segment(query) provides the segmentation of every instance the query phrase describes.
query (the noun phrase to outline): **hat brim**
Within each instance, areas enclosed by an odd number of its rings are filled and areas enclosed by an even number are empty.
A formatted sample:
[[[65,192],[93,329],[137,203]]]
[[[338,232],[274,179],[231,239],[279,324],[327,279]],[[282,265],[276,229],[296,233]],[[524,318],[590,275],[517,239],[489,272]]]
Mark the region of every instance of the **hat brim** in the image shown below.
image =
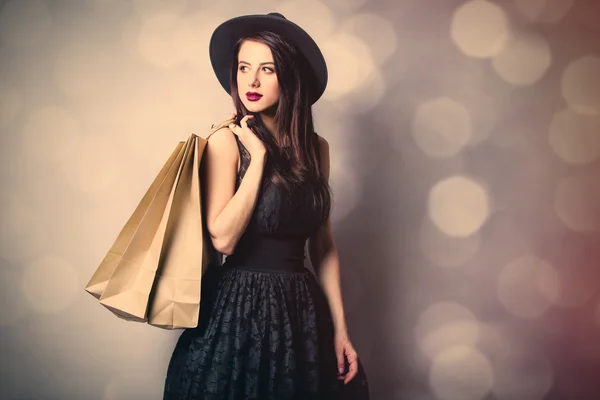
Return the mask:
[[[209,45],[209,53],[213,69],[221,85],[229,95],[231,91],[230,84],[230,72],[234,58],[233,49],[239,38],[250,33],[262,31],[270,31],[282,36],[296,46],[305,56],[316,78],[315,87],[311,94],[311,103],[314,104],[323,94],[327,85],[328,73],[324,57],[319,47],[309,34],[296,24],[284,18],[271,15],[262,15],[249,15],[236,17],[224,22],[216,28],[211,37]]]

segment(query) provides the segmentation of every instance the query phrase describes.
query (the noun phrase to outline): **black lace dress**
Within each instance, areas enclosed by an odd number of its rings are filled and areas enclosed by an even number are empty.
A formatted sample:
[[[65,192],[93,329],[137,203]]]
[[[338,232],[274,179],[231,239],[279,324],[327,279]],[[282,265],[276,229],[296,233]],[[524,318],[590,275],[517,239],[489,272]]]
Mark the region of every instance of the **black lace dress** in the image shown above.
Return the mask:
[[[184,330],[177,342],[168,367],[164,391],[164,400],[229,399],[367,399],[368,389],[366,377],[361,365],[358,374],[347,386],[337,379],[333,324],[325,295],[313,273],[304,267],[304,248],[306,240],[322,223],[301,191],[294,196],[286,196],[268,181],[264,179],[253,215],[233,254],[227,257],[223,266],[210,266],[203,277],[199,327]],[[235,134],[241,158],[236,188],[240,185],[249,163],[249,155]]]

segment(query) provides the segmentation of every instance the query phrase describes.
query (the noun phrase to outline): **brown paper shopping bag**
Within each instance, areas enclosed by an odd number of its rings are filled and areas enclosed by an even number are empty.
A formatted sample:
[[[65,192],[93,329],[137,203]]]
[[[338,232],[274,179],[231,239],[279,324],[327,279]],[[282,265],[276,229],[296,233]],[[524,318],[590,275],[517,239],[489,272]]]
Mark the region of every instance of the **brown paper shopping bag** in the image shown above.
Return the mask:
[[[179,143],[129,220],[105,258],[86,287],[87,291],[99,299],[101,304],[123,319],[147,323],[166,329],[197,327],[200,301],[201,276],[210,263],[220,265],[220,254],[214,249],[203,220],[200,175],[200,167],[207,140],[214,132],[233,121],[229,119],[212,128],[210,133],[205,139],[192,134],[185,143]]]
[[[201,277],[212,258],[208,256],[213,250],[212,243],[205,233],[201,210],[201,190],[199,177],[200,159],[206,145],[206,140],[194,135],[190,139],[190,148],[183,163],[175,188],[167,206],[168,215],[161,222],[159,233],[164,236],[162,241],[156,243],[156,250],[150,253],[158,257],[158,269],[149,309],[149,324],[168,329],[187,327],[196,327],[198,323],[201,289]],[[151,260],[153,266],[157,262]]]
[[[151,205],[155,203],[157,194],[160,188],[164,185],[170,185],[165,180],[169,172],[173,169],[178,169],[177,165],[183,155],[183,150],[184,142],[180,142],[164,165],[133,213],[119,234],[116,240],[87,284],[85,290],[95,297],[99,299],[106,287],[109,280],[115,271],[125,251],[129,246],[141,223],[142,219],[148,218],[147,212]]]
[[[201,296],[201,277],[210,265],[221,265],[221,256],[215,249],[210,238],[202,210],[202,187],[200,179],[203,153],[210,135],[234,120],[230,119],[211,127],[211,131],[206,138],[191,135],[195,140],[192,152],[186,158],[171,202],[167,207],[170,212],[166,227],[159,265],[149,306],[149,324],[166,329],[197,327]]]
[[[119,261],[99,299],[101,304],[123,319],[146,322],[149,299],[155,278],[165,231],[164,226],[164,219],[168,218],[170,198],[177,186],[177,181],[186,156],[191,150],[192,140],[188,140],[182,147],[176,158],[175,162],[168,172],[131,239],[122,252],[112,254]]]

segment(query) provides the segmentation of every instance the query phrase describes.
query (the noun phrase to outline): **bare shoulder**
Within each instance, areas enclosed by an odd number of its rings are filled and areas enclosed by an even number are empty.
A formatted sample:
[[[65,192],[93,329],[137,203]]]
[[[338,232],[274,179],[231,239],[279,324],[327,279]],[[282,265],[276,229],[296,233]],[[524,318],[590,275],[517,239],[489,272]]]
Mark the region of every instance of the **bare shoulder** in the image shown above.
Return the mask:
[[[207,141],[215,146],[226,146],[236,145],[236,141],[234,137],[234,133],[227,127],[223,127],[209,135]]]
[[[237,161],[239,154],[236,140],[232,131],[228,127],[224,127],[210,134],[207,140],[207,149],[208,153],[219,157],[220,158]]]

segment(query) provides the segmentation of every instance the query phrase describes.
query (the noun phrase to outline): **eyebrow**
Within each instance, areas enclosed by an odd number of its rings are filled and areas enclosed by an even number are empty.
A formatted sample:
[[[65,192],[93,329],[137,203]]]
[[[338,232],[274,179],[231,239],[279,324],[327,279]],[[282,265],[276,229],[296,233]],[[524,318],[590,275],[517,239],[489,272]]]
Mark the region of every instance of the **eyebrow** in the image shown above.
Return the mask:
[[[274,66],[274,62],[263,62],[258,65],[260,66],[268,64],[273,64]],[[250,65],[252,64],[246,61],[241,60],[237,63],[239,64],[244,63]]]

